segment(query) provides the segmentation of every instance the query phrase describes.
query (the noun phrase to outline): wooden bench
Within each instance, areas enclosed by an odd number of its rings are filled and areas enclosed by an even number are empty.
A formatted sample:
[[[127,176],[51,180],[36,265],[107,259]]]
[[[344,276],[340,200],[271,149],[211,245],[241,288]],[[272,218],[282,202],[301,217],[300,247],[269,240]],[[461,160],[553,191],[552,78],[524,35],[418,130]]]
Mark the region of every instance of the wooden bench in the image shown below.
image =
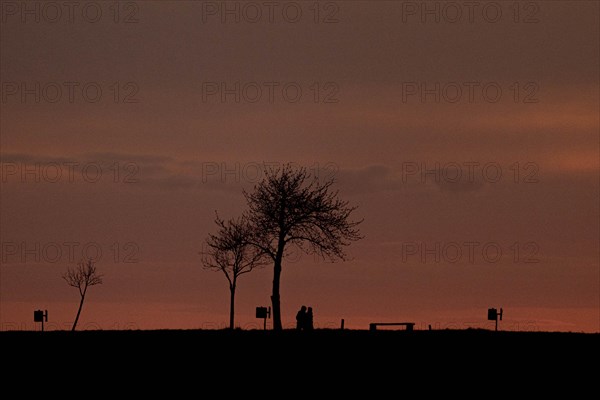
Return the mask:
[[[377,326],[404,326],[406,327],[406,331],[413,331],[415,323],[409,322],[395,323],[391,323],[387,322],[389,323],[370,323],[369,328],[370,326],[370,331],[374,331],[377,330]]]

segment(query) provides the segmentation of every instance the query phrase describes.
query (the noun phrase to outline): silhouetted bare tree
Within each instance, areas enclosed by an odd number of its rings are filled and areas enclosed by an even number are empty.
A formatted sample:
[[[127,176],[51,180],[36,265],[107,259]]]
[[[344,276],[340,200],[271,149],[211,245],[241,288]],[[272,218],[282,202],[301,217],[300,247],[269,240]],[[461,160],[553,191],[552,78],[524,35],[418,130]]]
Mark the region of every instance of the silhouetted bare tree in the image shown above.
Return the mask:
[[[357,227],[363,220],[352,221],[350,216],[357,207],[350,207],[348,202],[339,200],[337,191],[331,190],[335,179],[330,179],[321,184],[317,178],[310,175],[306,169],[287,165],[282,168],[266,169],[264,178],[251,193],[244,191],[249,210],[248,217],[254,232],[253,243],[274,262],[274,274],[272,291],[273,321],[275,331],[282,329],[280,305],[280,277],[287,244],[294,244],[307,254],[317,254],[332,261],[346,258],[343,248],[352,242],[363,238]]]
[[[72,327],[72,331],[75,331],[85,298],[88,287],[100,284],[102,284],[102,276],[97,273],[95,262],[90,259],[88,260],[83,260],[79,262],[77,267],[72,269],[70,267],[63,276],[68,285],[79,289],[80,297],[80,303],[76,317]]]
[[[206,241],[206,250],[202,253],[203,259],[202,258],[204,268],[223,272],[229,282],[230,296],[230,329],[234,328],[235,295],[238,277],[266,264],[266,260],[262,252],[256,247],[250,244],[250,238],[253,233],[249,227],[247,219],[243,217],[234,220],[224,221],[217,216],[215,222],[218,227],[218,234],[210,234]]]

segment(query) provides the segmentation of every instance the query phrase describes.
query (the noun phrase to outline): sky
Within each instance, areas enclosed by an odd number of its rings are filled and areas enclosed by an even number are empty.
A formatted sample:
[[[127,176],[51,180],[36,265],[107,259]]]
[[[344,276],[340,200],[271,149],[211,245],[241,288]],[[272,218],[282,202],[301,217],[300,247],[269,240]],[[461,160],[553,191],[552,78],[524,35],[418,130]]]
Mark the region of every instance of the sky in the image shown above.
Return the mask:
[[[346,262],[329,263],[293,249],[283,265],[281,292],[283,326],[291,327],[300,305],[313,306],[316,326],[363,329],[371,322],[416,322],[416,329],[493,328],[486,309],[503,307],[504,317],[499,329],[599,332],[600,328],[599,96],[600,58],[600,5],[592,1],[472,2],[347,1],[343,2],[209,2],[198,1],[76,2],[2,1],[0,39],[0,143],[1,147],[0,234],[0,330],[37,330],[32,310],[49,310],[47,329],[69,329],[75,317],[80,295],[60,277],[83,257],[93,257],[105,281],[89,290],[80,320],[80,329],[213,329],[228,326],[229,289],[224,275],[202,269],[200,253],[207,234],[215,231],[214,216],[236,217],[246,209],[243,194],[260,181],[263,167],[289,163],[306,167],[321,179],[335,178],[340,197],[356,206],[364,239],[349,246]],[[272,265],[239,278],[235,323],[245,329],[262,328],[253,311],[270,303]]]

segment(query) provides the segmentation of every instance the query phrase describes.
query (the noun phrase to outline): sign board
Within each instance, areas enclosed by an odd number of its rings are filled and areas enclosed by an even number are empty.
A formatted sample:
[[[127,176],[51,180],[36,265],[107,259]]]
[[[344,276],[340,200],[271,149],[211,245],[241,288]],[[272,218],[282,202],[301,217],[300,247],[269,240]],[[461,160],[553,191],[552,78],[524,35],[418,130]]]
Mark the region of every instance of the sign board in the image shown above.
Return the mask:
[[[497,309],[493,308],[489,308],[491,309],[488,309],[488,318],[486,319],[496,321],[498,316]]]
[[[256,307],[256,318],[267,318],[267,308],[265,307]]]
[[[35,311],[34,312],[34,322],[43,322],[44,316],[44,314],[42,310],[37,310]]]

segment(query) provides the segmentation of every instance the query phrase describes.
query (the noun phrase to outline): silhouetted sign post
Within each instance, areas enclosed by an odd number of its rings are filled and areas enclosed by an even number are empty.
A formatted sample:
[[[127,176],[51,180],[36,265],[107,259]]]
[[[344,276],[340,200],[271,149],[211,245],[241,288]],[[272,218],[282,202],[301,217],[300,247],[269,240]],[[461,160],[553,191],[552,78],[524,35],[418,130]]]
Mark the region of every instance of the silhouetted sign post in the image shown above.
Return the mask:
[[[256,318],[264,318],[263,329],[266,330],[266,322],[267,318],[270,318],[271,314],[271,307],[256,307]]]
[[[498,310],[494,308],[490,308],[489,310],[488,308],[488,320],[492,320],[495,321],[495,331],[499,330],[498,329],[498,317],[501,321],[502,320],[503,310],[501,307],[499,313]]]
[[[45,312],[41,310],[35,310],[34,313],[34,322],[41,322],[41,330],[43,333],[44,329],[44,322],[48,322],[48,312],[46,309]]]

